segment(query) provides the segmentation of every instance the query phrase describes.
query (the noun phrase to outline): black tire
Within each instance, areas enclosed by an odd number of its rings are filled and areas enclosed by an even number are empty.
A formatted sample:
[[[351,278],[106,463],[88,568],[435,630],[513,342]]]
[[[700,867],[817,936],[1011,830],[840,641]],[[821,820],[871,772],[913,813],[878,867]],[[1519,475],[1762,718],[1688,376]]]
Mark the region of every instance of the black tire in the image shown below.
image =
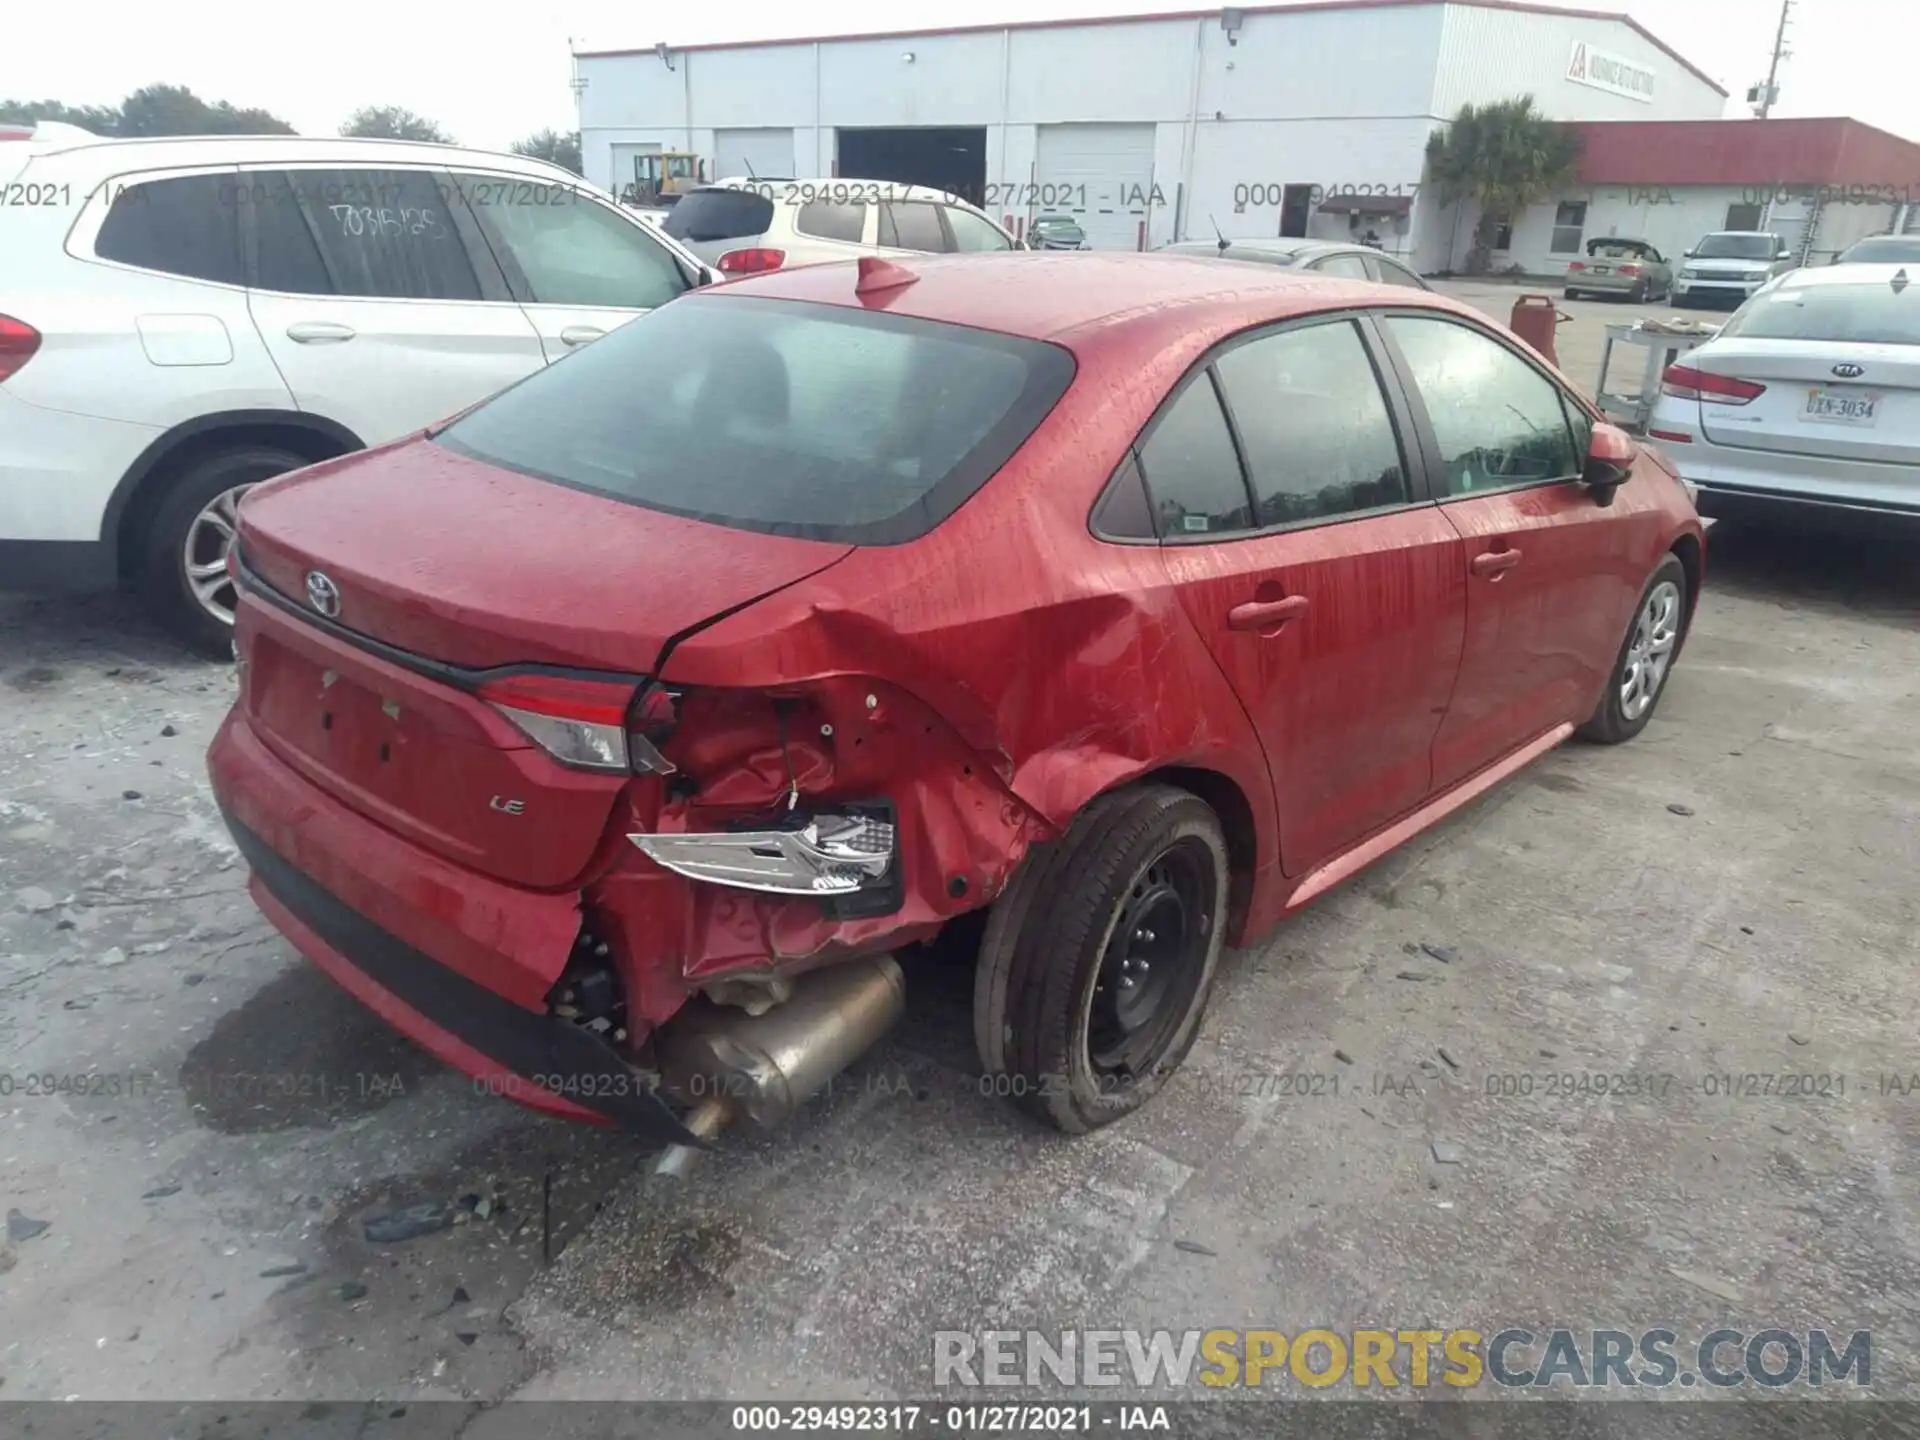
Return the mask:
[[[169,482],[166,492],[152,515],[142,550],[139,588],[161,623],[195,651],[212,659],[231,658],[232,626],[213,615],[197,600],[187,579],[185,551],[189,530],[202,509],[214,498],[235,487],[249,485],[312,463],[308,458],[291,451],[265,445],[246,445],[220,451],[193,461]]]
[[[1629,299],[1631,303],[1640,304],[1646,303],[1650,293],[1650,287],[1644,279],[1636,282],[1629,293]]]
[[[1678,557],[1669,553],[1658,565],[1637,600],[1616,660],[1595,711],[1576,733],[1594,743],[1619,744],[1636,737],[1652,719],[1684,640],[1688,614],[1687,574]],[[1659,668],[1650,703],[1633,715],[1627,714],[1623,693],[1650,603],[1662,585],[1673,585],[1677,594],[1672,641],[1663,665]]]
[[[1579,292],[1571,288],[1566,288],[1563,293],[1563,298],[1569,300],[1578,298]]]
[[[1078,816],[1060,841],[1033,851],[991,911],[976,970],[974,1008],[976,1042],[989,1087],[1062,1131],[1078,1135],[1113,1122],[1144,1104],[1185,1057],[1195,1038],[1224,943],[1229,857],[1218,817],[1203,800],[1174,786],[1142,785],[1100,796]],[[1150,959],[1162,966],[1161,973],[1142,983],[1120,973]],[[1148,916],[1176,919],[1179,927],[1164,938],[1141,923]],[[1146,1014],[1132,1031],[1121,1027],[1128,1006]]]

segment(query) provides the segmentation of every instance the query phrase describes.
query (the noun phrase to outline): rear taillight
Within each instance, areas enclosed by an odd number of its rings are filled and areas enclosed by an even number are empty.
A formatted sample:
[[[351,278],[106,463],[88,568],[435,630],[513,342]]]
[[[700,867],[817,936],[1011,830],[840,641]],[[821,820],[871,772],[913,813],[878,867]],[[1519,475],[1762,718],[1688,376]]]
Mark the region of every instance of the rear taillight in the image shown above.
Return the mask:
[[[634,684],[624,680],[587,678],[532,671],[490,678],[479,685],[478,697],[498,711],[557,761],[572,768],[611,772],[672,773],[675,767],[660,756],[656,746],[670,735],[677,715],[671,694],[658,686],[649,686],[636,698]]]
[[[1617,267],[1617,273],[1624,275],[1635,276],[1641,274],[1641,267],[1636,264],[1625,264]]]
[[[1585,271],[1586,267],[1585,262],[1579,260],[1569,261],[1567,268],[1569,272]]]
[[[7,315],[0,314],[0,382],[4,382],[20,370],[37,351],[41,342],[40,332],[25,323]]]
[[[1705,403],[1744,405],[1765,392],[1766,386],[1757,383],[1711,373],[1676,364],[1668,367],[1662,375],[1662,394],[1673,398],[1697,400]]]
[[[478,695],[562,764],[581,769],[626,772],[629,768],[625,721],[635,688],[628,682],[594,680],[532,672],[490,678],[479,686]]]
[[[784,265],[785,255],[783,250],[755,247],[725,252],[717,261],[717,270],[727,274],[750,274],[777,270]]]

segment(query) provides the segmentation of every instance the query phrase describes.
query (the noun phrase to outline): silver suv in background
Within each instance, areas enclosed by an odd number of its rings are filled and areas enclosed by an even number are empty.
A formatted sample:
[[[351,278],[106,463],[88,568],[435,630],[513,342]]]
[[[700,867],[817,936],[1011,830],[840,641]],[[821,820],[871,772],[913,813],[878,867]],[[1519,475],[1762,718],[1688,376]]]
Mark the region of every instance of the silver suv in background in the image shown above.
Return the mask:
[[[940,190],[892,182],[834,178],[805,180],[727,179],[685,193],[660,223],[661,231],[725,275],[741,275],[875,254],[1002,252],[1024,247],[977,208]]]
[[[1795,268],[1783,238],[1768,232],[1744,231],[1711,232],[1684,253],[1682,266],[1673,282],[1672,301],[1676,304],[1730,302],[1737,307],[1773,278]]]

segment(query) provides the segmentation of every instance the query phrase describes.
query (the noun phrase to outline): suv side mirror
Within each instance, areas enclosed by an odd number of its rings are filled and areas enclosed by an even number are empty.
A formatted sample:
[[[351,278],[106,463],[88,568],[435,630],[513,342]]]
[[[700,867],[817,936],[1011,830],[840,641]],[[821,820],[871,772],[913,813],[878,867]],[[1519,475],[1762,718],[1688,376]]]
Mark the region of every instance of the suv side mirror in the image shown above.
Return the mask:
[[[1582,478],[1598,507],[1605,508],[1612,506],[1616,490],[1631,479],[1638,449],[1631,437],[1617,426],[1601,421],[1594,426]]]
[[[1683,259],[1689,259],[1694,258],[1696,251],[1692,247],[1683,251]]]

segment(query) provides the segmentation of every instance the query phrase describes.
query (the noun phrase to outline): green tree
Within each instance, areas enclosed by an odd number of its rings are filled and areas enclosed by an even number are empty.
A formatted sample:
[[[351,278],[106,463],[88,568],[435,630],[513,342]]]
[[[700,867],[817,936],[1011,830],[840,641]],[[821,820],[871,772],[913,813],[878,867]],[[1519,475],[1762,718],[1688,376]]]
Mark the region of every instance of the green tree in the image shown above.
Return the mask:
[[[157,84],[138,89],[121,102],[115,135],[131,137],[209,134],[294,134],[293,126],[262,109],[236,107],[225,101],[209,104],[184,86]]]
[[[354,112],[340,128],[340,135],[352,137],[387,138],[448,144],[455,143],[452,136],[436,123],[401,106],[366,106]]]
[[[1541,115],[1530,95],[1480,106],[1464,104],[1446,129],[1432,133],[1426,149],[1429,180],[1445,203],[1456,204],[1470,198],[1478,203],[1478,216],[1466,266],[1467,274],[1483,274],[1489,268],[1495,232],[1503,217],[1512,220],[1527,206],[1576,182],[1582,146],[1576,132]]]
[[[120,114],[117,107],[95,106],[70,106],[55,100],[29,101],[8,99],[0,101],[0,122],[29,123],[44,120],[76,125],[97,135],[110,136],[118,132]]]
[[[559,132],[547,127],[513,143],[510,148],[514,154],[540,159],[559,166],[578,175],[583,175],[579,132]]]

